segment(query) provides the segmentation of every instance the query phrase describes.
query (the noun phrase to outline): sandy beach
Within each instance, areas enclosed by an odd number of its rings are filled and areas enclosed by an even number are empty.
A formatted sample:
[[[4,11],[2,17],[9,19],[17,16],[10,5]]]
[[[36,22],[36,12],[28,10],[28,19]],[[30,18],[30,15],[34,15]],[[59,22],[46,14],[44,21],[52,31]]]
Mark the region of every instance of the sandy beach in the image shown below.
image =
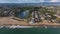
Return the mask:
[[[0,25],[16,25],[27,26],[41,26],[45,25],[54,26],[60,26],[60,23],[45,23],[47,22],[42,23],[38,23],[30,24],[25,21],[20,21],[12,19],[12,17],[0,17]]]

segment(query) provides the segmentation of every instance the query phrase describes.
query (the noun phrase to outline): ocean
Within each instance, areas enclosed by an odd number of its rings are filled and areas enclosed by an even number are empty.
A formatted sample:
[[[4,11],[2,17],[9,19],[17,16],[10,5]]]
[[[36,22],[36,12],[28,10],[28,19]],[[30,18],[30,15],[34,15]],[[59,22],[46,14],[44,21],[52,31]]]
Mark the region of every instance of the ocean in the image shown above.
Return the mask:
[[[0,30],[0,34],[60,34],[60,28],[25,28],[13,29],[5,28],[1,28]]]

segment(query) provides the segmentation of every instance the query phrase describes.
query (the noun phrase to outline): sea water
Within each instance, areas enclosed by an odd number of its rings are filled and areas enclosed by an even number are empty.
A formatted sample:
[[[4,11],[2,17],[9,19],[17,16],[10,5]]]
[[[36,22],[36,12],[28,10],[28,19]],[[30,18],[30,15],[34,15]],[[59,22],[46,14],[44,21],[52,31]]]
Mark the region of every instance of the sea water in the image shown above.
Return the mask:
[[[20,29],[17,28],[13,29],[5,28],[1,28],[0,30],[0,34],[60,34],[60,28],[18,28]]]

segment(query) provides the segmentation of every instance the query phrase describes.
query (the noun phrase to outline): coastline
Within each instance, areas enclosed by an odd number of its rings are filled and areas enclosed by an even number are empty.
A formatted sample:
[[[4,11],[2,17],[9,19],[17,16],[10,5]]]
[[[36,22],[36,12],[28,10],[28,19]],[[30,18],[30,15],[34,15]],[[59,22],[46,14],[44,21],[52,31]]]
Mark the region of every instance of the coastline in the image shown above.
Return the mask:
[[[48,28],[49,27],[56,28],[60,28],[60,23],[49,23],[45,22],[41,23],[35,23],[33,24],[27,23],[23,21],[19,21],[11,19],[11,17],[0,17],[0,28],[5,28],[3,27],[10,28],[28,28],[39,27],[43,27]]]
[[[60,25],[59,24],[55,25],[57,24],[40,24],[38,25],[6,25],[2,26],[1,24],[0,28],[36,28],[40,27],[49,28],[60,28]]]

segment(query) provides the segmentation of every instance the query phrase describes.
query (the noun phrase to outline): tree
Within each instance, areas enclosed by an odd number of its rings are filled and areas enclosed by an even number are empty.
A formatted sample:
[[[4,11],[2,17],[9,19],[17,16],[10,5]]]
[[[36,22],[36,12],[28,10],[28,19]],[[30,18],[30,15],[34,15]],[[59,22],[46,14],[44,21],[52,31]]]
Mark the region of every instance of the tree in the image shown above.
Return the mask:
[[[45,19],[46,20],[52,21],[52,19],[56,19],[56,16],[54,16],[55,12],[51,12],[47,10],[49,9],[45,7],[40,7],[42,8],[39,8],[40,15],[42,15],[41,18],[43,16]]]

